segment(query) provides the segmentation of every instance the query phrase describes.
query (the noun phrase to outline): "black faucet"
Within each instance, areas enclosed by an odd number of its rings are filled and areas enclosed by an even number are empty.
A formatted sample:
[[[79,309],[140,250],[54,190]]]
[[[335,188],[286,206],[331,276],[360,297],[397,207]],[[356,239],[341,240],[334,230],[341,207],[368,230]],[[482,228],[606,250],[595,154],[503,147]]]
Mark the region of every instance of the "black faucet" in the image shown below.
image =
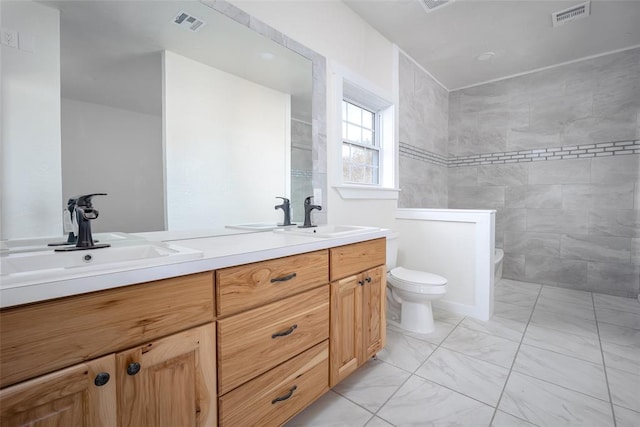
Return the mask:
[[[54,251],[67,251],[78,250],[95,249],[109,247],[109,244],[96,244],[93,239],[91,229],[91,221],[99,217],[99,211],[92,206],[92,197],[99,195],[106,195],[106,193],[92,193],[94,194],[82,195],[69,199],[70,201],[75,200],[74,212],[78,227],[78,235],[76,239],[76,246],[57,248]]]
[[[306,228],[317,227],[311,224],[311,211],[315,209],[322,210],[322,207],[319,205],[315,205],[311,204],[311,200],[314,196],[309,196],[305,198],[304,205],[304,209],[305,213],[304,218],[304,225],[297,227],[300,228]]]
[[[275,197],[283,200],[282,204],[278,205],[277,204],[274,208],[275,210],[280,209],[282,209],[284,213],[284,219],[283,224],[279,224],[277,225],[286,226],[294,225],[296,224],[291,222],[290,200],[286,198],[282,197]]]

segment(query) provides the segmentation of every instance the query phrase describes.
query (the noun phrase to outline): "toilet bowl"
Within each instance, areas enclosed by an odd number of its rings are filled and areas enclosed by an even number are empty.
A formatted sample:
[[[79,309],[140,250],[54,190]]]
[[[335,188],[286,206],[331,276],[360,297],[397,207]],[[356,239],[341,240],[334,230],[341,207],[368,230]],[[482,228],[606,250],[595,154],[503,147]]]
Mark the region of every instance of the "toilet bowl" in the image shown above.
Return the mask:
[[[387,276],[387,289],[390,313],[389,318],[392,322],[399,317],[399,326],[408,331],[419,333],[431,333],[434,329],[434,325],[431,301],[441,297],[447,292],[447,280],[440,276],[428,272],[408,269],[400,266],[396,266],[398,243],[398,234],[393,234],[387,237],[387,266],[389,270]],[[399,305],[400,313],[396,313]]]

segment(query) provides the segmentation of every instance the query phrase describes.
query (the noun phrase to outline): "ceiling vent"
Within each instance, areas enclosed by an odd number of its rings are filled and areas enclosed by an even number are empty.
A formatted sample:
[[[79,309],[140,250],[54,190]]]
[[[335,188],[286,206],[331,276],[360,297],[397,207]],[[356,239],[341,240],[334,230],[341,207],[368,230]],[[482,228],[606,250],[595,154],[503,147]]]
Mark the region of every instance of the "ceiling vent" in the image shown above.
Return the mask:
[[[590,1],[565,9],[561,11],[552,13],[552,21],[553,27],[560,26],[575,20],[585,18],[590,15]]]
[[[173,22],[181,27],[193,32],[197,31],[206,25],[203,21],[183,11],[182,11],[177,14],[173,20]]]
[[[424,8],[427,12],[431,12],[433,10],[442,6],[453,3],[456,0],[418,0],[419,2]]]

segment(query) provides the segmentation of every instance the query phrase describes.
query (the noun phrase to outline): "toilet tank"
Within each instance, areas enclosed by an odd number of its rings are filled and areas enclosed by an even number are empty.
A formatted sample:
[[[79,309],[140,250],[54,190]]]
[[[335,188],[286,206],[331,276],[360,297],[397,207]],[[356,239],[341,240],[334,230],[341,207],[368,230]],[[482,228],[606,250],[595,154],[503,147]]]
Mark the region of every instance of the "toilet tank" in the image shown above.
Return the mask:
[[[386,241],[386,267],[388,271],[396,267],[397,259],[398,247],[398,243],[399,233],[392,233],[387,236]]]

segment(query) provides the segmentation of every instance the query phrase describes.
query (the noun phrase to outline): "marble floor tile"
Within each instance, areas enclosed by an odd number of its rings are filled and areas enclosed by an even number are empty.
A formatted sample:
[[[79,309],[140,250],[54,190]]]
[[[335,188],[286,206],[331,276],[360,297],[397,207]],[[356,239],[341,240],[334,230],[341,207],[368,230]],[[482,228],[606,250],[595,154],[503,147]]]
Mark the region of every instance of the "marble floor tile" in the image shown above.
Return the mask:
[[[617,309],[600,308],[596,308],[597,321],[599,322],[612,324],[630,328],[640,330],[640,314],[625,311],[621,311]]]
[[[520,348],[514,364],[513,370],[548,382],[604,400],[609,400],[609,395],[603,365],[595,364],[568,356],[523,344]]]
[[[498,301],[494,301],[494,316],[505,318],[520,322],[528,322],[530,317],[533,310],[533,305],[529,307],[525,307],[503,302]]]
[[[437,321],[456,325],[463,320],[465,316],[453,313],[448,310],[439,308],[434,306],[433,311],[434,320]]]
[[[501,411],[496,411],[494,418],[491,424],[491,427],[536,427],[536,425]]]
[[[524,333],[527,323],[525,322],[520,322],[494,315],[489,321],[483,321],[468,317],[463,320],[460,325],[467,328],[497,336],[511,340],[511,341],[520,342]]]
[[[408,378],[410,373],[377,359],[371,359],[354,373],[335,386],[333,390],[348,399],[370,411],[375,413]]]
[[[413,375],[382,408],[377,415],[395,425],[436,426],[484,427],[488,426],[493,414],[493,408],[475,400]]]
[[[640,375],[640,345],[636,346],[626,346],[608,342],[603,340],[601,343],[605,362],[607,367],[625,371],[636,375]]]
[[[510,340],[481,332],[458,326],[441,345],[441,346],[496,365],[506,368],[510,368],[516,354],[519,344]]]
[[[617,427],[636,427],[640,426],[640,412],[632,411],[628,409],[617,406],[614,405],[614,411],[616,422]]]
[[[319,399],[284,425],[287,427],[310,426],[327,427],[349,427],[364,426],[370,419],[372,414],[369,412],[332,391],[329,391]]]
[[[447,323],[435,320],[434,321],[434,331],[430,333],[425,334],[410,332],[403,329],[397,324],[390,322],[388,322],[387,328],[413,338],[439,345],[451,332],[456,326],[455,324]]]
[[[614,343],[621,345],[640,346],[640,330],[624,327],[606,323],[599,323],[598,327],[601,340]]]
[[[366,425],[366,427],[393,427],[393,425],[378,417],[374,416]]]
[[[391,328],[387,328],[387,345],[377,354],[377,358],[409,372],[414,372],[427,358],[436,348],[437,346],[431,343],[408,336]]]
[[[547,296],[541,296],[538,300],[535,307],[536,310],[542,310],[557,313],[569,315],[592,321],[596,321],[594,307],[580,304],[573,304],[565,302],[561,300],[557,300]]]
[[[591,293],[589,292],[550,286],[543,286],[541,293],[541,297],[547,298],[563,302],[568,304],[581,305],[593,308],[593,302]]]
[[[481,360],[453,351],[439,347],[415,373],[419,376],[495,407],[498,401],[508,375],[509,370]]]
[[[533,297],[537,297],[543,285],[533,283],[520,281],[509,279],[501,279],[496,285],[496,289],[507,289],[511,291],[520,293],[527,294]]]
[[[594,426],[602,427],[614,425],[613,417],[610,403],[537,379],[513,371],[508,380],[501,400],[498,409],[541,426]]]
[[[553,329],[545,328],[530,324],[527,329],[522,342],[525,344],[549,350],[569,356],[573,356],[597,364],[602,364],[602,354],[599,347],[598,338],[594,336],[588,337],[572,334]]]
[[[625,371],[607,367],[607,376],[609,383],[612,400],[614,404],[629,409],[640,412],[640,375],[635,375]]]
[[[597,338],[598,335],[595,321],[591,321],[578,317],[565,314],[556,313],[544,310],[540,310],[536,308],[531,319],[530,324],[546,328],[558,330],[564,332],[593,338]]]
[[[627,298],[608,295],[600,294],[594,294],[594,301],[596,308],[604,308],[622,311],[625,311],[637,314],[640,314],[640,303],[638,299],[632,298]]]

